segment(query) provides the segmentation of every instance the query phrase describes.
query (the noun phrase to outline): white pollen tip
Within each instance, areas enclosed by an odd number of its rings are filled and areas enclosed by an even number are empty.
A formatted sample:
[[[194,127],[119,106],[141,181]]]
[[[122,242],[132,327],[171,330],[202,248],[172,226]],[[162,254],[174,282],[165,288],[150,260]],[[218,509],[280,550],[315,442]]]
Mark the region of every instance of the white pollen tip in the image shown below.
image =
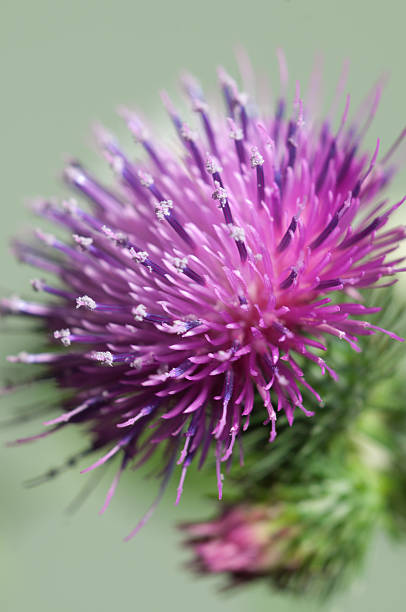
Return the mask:
[[[215,185],[216,189],[215,190],[212,194],[213,199],[218,201],[219,203],[219,207],[222,208],[224,207],[228,196],[227,191],[222,187],[221,187],[219,182],[215,180]]]
[[[114,361],[112,353],[109,351],[96,351],[92,353],[92,358],[96,360],[109,366],[113,366],[113,361]]]
[[[180,320],[174,320],[173,323],[170,328],[171,333],[175,333],[179,335],[181,335],[187,331],[187,325],[184,321]]]
[[[229,118],[227,119],[230,128],[229,137],[234,140],[243,140],[243,133],[242,129],[238,127],[235,123],[233,119]]]
[[[101,229],[105,236],[109,239],[117,245],[115,246],[121,246],[127,242],[128,240],[128,236],[122,232],[117,232],[105,225],[103,225]]]
[[[73,234],[73,238],[76,243],[84,250],[88,250],[93,243],[93,238],[80,235],[76,234]]]
[[[132,309],[132,313],[136,321],[143,321],[145,318],[147,314],[147,310],[145,306],[146,305],[140,304],[139,305]]]
[[[65,329],[56,330],[53,335],[55,339],[56,339],[60,340],[62,344],[66,347],[70,346],[71,344],[71,332],[69,328],[65,328]]]
[[[86,295],[76,298],[76,308],[84,307],[90,310],[95,310],[97,305],[95,301],[90,297]]]
[[[186,257],[181,258],[179,257],[173,257],[171,261],[171,262],[176,269],[178,273],[180,273],[184,271],[187,267],[188,263],[188,258]]]
[[[130,366],[136,369],[137,370],[141,370],[142,368],[143,363],[143,359],[142,357],[138,357],[136,358],[130,362]]]
[[[146,251],[136,251],[132,246],[129,250],[131,258],[135,260],[138,263],[144,263],[148,258],[148,252]]]
[[[163,200],[156,204],[155,208],[155,212],[158,219],[158,220],[162,221],[163,220],[171,214],[170,211],[173,207],[173,202],[170,200]]]
[[[251,167],[254,168],[258,166],[262,166],[264,163],[264,159],[262,155],[261,155],[256,147],[251,148],[251,155],[250,159]]]
[[[222,171],[222,169],[215,158],[208,154],[207,157],[205,165],[206,169],[209,174],[213,174],[217,172],[219,172],[218,173]]]
[[[35,291],[40,292],[38,291],[43,291],[45,284],[43,280],[39,279],[33,279],[30,281],[33,289]]]
[[[229,230],[231,238],[232,238],[238,242],[244,242],[245,240],[245,233],[244,229],[238,226],[234,225],[229,225]]]
[[[140,170],[138,173],[138,176],[140,180],[141,185],[145,187],[150,187],[154,182],[153,177],[148,173],[144,171]]]

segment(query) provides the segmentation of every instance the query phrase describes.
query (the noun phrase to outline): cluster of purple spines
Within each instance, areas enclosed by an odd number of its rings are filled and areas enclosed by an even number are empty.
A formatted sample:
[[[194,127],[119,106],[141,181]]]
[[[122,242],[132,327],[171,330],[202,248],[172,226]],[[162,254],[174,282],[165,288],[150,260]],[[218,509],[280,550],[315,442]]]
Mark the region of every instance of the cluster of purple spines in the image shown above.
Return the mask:
[[[336,377],[321,355],[325,348],[324,340],[329,334],[357,349],[357,336],[375,333],[378,329],[363,318],[376,309],[364,304],[359,290],[393,283],[400,259],[387,259],[405,233],[404,228],[383,229],[401,201],[390,207],[380,195],[394,171],[388,164],[394,148],[381,158],[378,144],[374,153],[361,151],[361,142],[376,109],[380,85],[372,91],[360,113],[364,121],[348,122],[349,99],[342,101],[343,110],[335,128],[332,117],[318,123],[302,99],[298,87],[291,107],[283,91],[273,114],[268,108],[263,115],[223,70],[219,74],[226,110],[225,117],[210,109],[198,84],[191,77],[184,80],[185,90],[202,125],[193,129],[182,120],[165,93],[163,97],[181,146],[168,148],[150,136],[136,114],[122,109],[122,114],[144,153],[143,161],[133,161],[110,135],[98,128],[99,141],[117,179],[113,188],[108,188],[75,160],[65,169],[65,180],[90,203],[90,208],[69,199],[60,205],[48,200],[36,204],[36,212],[69,232],[64,239],[37,230],[36,245],[16,243],[18,258],[56,277],[58,282],[33,280],[33,289],[50,294],[51,300],[36,302],[17,298],[2,300],[3,311],[42,320],[56,346],[48,352],[33,354],[21,353],[13,360],[47,365],[49,375],[72,393],[63,413],[46,423],[46,430],[31,440],[73,424],[88,424],[93,436],[92,450],[106,448],[106,453],[85,471],[93,470],[119,453],[122,464],[107,497],[106,506],[121,473],[130,461],[145,462],[157,448],[164,448],[164,483],[177,463],[181,468],[178,502],[188,467],[197,454],[201,466],[212,448],[216,458],[219,497],[222,489],[221,462],[231,462],[233,449],[248,426],[256,395],[255,410],[262,410],[272,441],[275,437],[277,415],[285,415],[291,425],[296,407],[312,415],[303,405],[300,387],[308,387],[301,368],[305,358]],[[282,64],[282,90],[287,78]]]

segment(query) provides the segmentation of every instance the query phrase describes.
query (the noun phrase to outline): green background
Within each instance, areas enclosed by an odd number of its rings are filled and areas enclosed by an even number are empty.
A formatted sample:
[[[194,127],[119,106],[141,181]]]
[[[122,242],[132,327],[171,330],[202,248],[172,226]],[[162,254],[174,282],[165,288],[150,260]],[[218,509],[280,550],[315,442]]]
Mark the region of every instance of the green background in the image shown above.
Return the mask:
[[[26,199],[40,195],[60,195],[63,191],[58,179],[65,158],[72,153],[96,168],[101,164],[93,149],[89,124],[97,119],[122,132],[122,124],[113,111],[119,103],[135,104],[160,122],[164,117],[157,92],[164,87],[174,94],[179,72],[183,67],[197,74],[209,90],[216,86],[216,68],[220,63],[235,73],[234,47],[244,45],[257,69],[275,81],[277,73],[275,50],[280,45],[286,50],[292,82],[300,78],[305,84],[316,52],[324,57],[325,92],[332,92],[344,59],[350,58],[351,69],[348,87],[356,104],[381,71],[389,71],[390,79],[368,142],[381,135],[385,150],[402,129],[405,118],[405,5],[403,1],[329,0],[181,1],[89,0],[2,0],[0,8],[0,114],[1,240],[1,294],[16,291],[30,293],[25,284],[35,273],[14,263],[7,246],[9,237],[35,221],[27,214]],[[195,578],[183,569],[189,556],[179,545],[179,535],[172,527],[178,521],[206,516],[211,507],[203,492],[215,490],[214,476],[199,480],[190,474],[180,508],[173,507],[174,484],[151,522],[129,545],[121,542],[154,495],[156,483],[142,480],[139,475],[127,474],[108,512],[101,518],[98,514],[112,471],[77,514],[69,518],[64,510],[82,483],[76,470],[36,489],[24,489],[22,482],[61,462],[82,443],[76,432],[21,448],[4,449],[4,442],[22,434],[21,428],[0,430],[0,610],[6,612],[102,612],[114,610],[219,612],[248,610],[307,611],[404,611],[404,574],[406,567],[406,546],[390,544],[379,535],[371,550],[364,575],[351,590],[324,607],[301,599],[291,601],[272,594],[262,585],[225,595],[218,592],[221,580]],[[5,354],[30,347],[33,338],[21,331],[8,331],[1,325],[1,352]],[[33,397],[31,392],[1,401],[1,420],[21,404],[28,406]],[[403,171],[392,186],[393,198],[404,194],[405,175]]]

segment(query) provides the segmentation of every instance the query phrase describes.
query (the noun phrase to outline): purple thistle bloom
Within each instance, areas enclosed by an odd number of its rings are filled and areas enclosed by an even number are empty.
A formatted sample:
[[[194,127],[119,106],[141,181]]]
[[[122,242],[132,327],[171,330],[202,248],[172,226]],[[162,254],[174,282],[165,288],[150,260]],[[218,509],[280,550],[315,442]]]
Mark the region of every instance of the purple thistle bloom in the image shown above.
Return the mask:
[[[264,575],[271,570],[286,561],[285,555],[286,541],[290,534],[295,531],[293,527],[274,527],[272,520],[277,524],[281,508],[275,503],[273,507],[257,506],[245,506],[241,505],[226,507],[220,516],[207,522],[183,524],[180,528],[186,537],[185,544],[190,547],[194,555],[191,566],[200,573],[207,574],[225,573],[229,575],[234,583]],[[292,562],[291,570],[295,569]]]
[[[273,115],[267,108],[262,116],[229,76],[220,71],[220,81],[226,104],[226,117],[219,117],[209,108],[196,81],[187,77],[183,85],[203,128],[194,131],[180,117],[165,93],[163,98],[181,145],[180,152],[153,139],[135,114],[125,109],[121,113],[145,154],[143,162],[133,161],[107,132],[97,129],[102,149],[116,176],[114,188],[107,188],[76,160],[65,169],[65,178],[80,197],[89,201],[89,209],[70,199],[60,206],[49,200],[36,205],[37,213],[69,232],[64,240],[37,230],[35,246],[16,242],[17,257],[59,281],[34,280],[33,289],[50,295],[48,302],[2,299],[2,311],[42,320],[57,348],[38,354],[20,353],[13,361],[46,364],[48,376],[71,393],[62,413],[45,423],[47,430],[27,440],[39,438],[72,424],[87,424],[94,439],[90,450],[105,449],[104,454],[83,472],[97,468],[119,454],[122,463],[106,499],[106,508],[122,471],[133,460],[140,466],[158,449],[165,448],[162,491],[176,464],[181,466],[177,503],[181,495],[187,469],[198,453],[200,466],[213,446],[216,455],[219,498],[222,493],[221,462],[230,462],[236,442],[248,427],[256,393],[260,396],[271,442],[275,437],[277,413],[284,414],[291,425],[296,407],[311,415],[303,405],[300,387],[308,387],[301,366],[309,360],[336,377],[321,355],[326,335],[334,335],[358,350],[357,337],[379,330],[364,318],[376,309],[364,304],[359,290],[392,284],[401,260],[390,256],[405,234],[404,228],[384,229],[390,217],[403,201],[390,205],[380,198],[394,171],[388,164],[394,150],[381,157],[378,144],[373,154],[361,150],[363,136],[375,112],[381,88],[377,87],[361,110],[365,121],[348,124],[348,98],[337,129],[329,118],[319,124],[297,90],[291,114],[283,94]]]

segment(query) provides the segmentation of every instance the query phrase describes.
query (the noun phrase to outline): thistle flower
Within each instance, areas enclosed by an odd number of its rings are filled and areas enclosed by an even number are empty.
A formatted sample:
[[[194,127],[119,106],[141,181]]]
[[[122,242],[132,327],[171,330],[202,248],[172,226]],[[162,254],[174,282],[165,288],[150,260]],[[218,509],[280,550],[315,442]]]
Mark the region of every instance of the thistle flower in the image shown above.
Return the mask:
[[[229,586],[234,587],[248,581],[265,579],[274,587],[302,595],[308,593],[325,597],[352,575],[354,570],[363,559],[365,550],[380,517],[382,499],[367,479],[371,474],[365,472],[363,480],[356,472],[339,469],[335,465],[330,474],[319,473],[314,479],[293,487],[282,486],[276,487],[266,505],[251,505],[244,503],[225,508],[219,517],[207,522],[184,525],[183,530],[187,538],[185,543],[194,553],[192,568],[200,574],[223,574],[230,580]]]
[[[64,412],[45,422],[47,429],[29,441],[74,424],[85,424],[92,432],[91,450],[105,449],[105,453],[83,472],[94,470],[119,454],[122,463],[107,497],[107,506],[122,471],[132,459],[140,466],[158,449],[164,448],[163,488],[177,463],[181,466],[177,503],[181,495],[187,469],[198,453],[200,466],[214,447],[219,497],[222,493],[221,463],[231,461],[233,448],[248,427],[256,393],[262,400],[255,405],[269,424],[271,441],[275,439],[277,414],[284,414],[291,426],[296,408],[310,416],[313,412],[303,404],[302,389],[308,387],[302,367],[308,361],[337,377],[320,353],[326,349],[325,338],[332,335],[358,351],[358,337],[380,330],[366,319],[374,309],[363,303],[359,290],[393,283],[401,260],[389,258],[398,241],[405,237],[404,228],[384,229],[390,217],[403,201],[390,205],[380,197],[394,171],[388,164],[395,147],[380,158],[379,141],[374,152],[362,151],[362,139],[375,112],[381,86],[376,87],[361,110],[367,120],[348,124],[349,98],[337,128],[330,117],[320,122],[296,90],[292,112],[288,106],[285,91],[286,75],[282,60],[282,92],[274,113],[268,108],[259,110],[224,71],[218,73],[227,111],[223,118],[210,109],[197,82],[187,76],[184,87],[201,124],[201,130],[184,122],[165,93],[163,99],[182,147],[178,152],[151,136],[136,114],[123,108],[121,114],[146,154],[140,162],[130,158],[111,135],[101,128],[96,131],[103,151],[117,178],[113,187],[107,187],[75,160],[64,170],[67,183],[90,204],[90,210],[74,200],[37,202],[36,212],[64,229],[63,238],[37,230],[35,245],[16,242],[17,257],[58,280],[33,280],[33,288],[52,297],[40,302],[17,298],[2,300],[2,312],[39,319],[57,346],[38,354],[21,353],[10,360],[47,366],[47,375],[71,393],[64,403]],[[322,399],[316,390],[311,389],[317,401]]]
[[[211,521],[187,524],[180,526],[188,538],[187,545],[193,549],[195,554],[194,567],[198,572],[207,573],[228,573],[234,577],[243,575],[247,578],[261,575],[274,564],[280,555],[275,541],[271,545],[272,533],[270,527],[272,515],[277,513],[275,509],[265,506],[247,506],[241,505],[228,507],[222,510],[221,515]]]

